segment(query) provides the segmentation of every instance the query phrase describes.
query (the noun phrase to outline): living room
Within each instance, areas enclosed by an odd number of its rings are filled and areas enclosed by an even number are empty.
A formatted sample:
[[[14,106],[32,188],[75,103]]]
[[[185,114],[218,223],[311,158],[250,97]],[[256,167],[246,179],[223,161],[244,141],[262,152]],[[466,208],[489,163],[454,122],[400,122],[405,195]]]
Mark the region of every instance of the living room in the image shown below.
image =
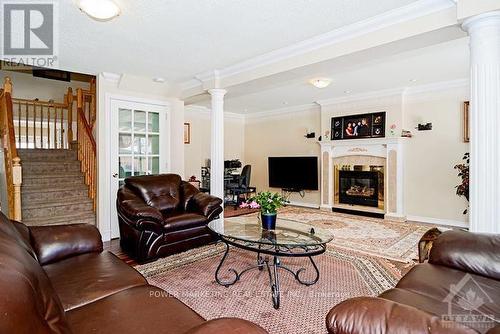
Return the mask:
[[[484,0],[331,1],[206,2],[135,2],[120,0],[60,2],[47,0],[39,7],[14,1],[2,2],[5,39],[0,74],[3,85],[0,104],[3,156],[1,170],[2,248],[1,285],[13,290],[0,305],[6,315],[0,323],[2,333],[60,332],[271,333],[495,333],[499,330],[498,244],[498,152],[497,127],[500,45],[500,1]],[[30,44],[51,46],[50,54],[30,49]],[[10,34],[25,23],[29,35]],[[41,313],[18,307],[41,304]],[[57,306],[50,311],[46,297]],[[19,324],[25,318],[34,319],[30,324]],[[180,320],[164,314],[180,314]],[[49,21],[51,39],[45,31]]]

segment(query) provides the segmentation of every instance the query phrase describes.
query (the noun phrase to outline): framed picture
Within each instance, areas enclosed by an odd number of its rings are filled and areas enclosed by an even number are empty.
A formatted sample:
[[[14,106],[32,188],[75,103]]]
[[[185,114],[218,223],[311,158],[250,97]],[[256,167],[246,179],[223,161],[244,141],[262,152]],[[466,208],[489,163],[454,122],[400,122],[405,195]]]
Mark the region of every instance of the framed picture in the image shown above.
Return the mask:
[[[367,138],[385,137],[385,119],[386,115],[384,111],[377,113],[354,115],[332,118],[331,140]]]
[[[190,123],[184,123],[184,144],[190,144]]]
[[[463,110],[463,141],[465,142],[469,142],[470,138],[469,111],[469,101],[465,101],[464,103]]]

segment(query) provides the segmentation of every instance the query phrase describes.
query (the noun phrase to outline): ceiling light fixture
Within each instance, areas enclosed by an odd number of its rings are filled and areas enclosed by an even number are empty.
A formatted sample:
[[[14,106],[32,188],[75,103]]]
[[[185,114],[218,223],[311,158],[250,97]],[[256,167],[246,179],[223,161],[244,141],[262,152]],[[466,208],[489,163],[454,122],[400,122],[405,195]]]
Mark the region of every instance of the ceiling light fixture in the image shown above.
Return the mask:
[[[349,90],[345,90],[344,92],[345,94],[349,94],[353,91]]]
[[[78,8],[92,18],[99,21],[107,21],[112,19],[120,14],[120,9],[114,1],[110,0],[80,0],[78,3]]]
[[[314,86],[321,89],[321,88],[325,88],[331,84],[331,79],[327,78],[314,78],[316,79],[311,79],[309,82]]]
[[[157,83],[164,83],[165,81],[165,79],[161,77],[157,77],[153,78],[153,81]]]
[[[413,83],[419,81],[416,79],[410,79],[409,81]]]

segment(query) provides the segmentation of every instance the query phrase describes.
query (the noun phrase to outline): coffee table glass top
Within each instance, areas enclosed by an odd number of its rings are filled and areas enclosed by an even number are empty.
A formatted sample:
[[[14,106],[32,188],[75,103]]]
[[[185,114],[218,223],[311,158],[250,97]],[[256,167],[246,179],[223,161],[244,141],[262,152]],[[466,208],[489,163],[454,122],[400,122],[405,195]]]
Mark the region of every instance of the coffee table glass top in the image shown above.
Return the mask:
[[[222,224],[214,220],[208,224],[209,228],[224,239],[231,239],[254,243],[269,245],[275,245],[297,247],[306,246],[304,247],[324,245],[333,239],[333,234],[328,230],[303,223],[277,218],[276,226],[276,230],[266,230],[262,229],[260,220],[254,216],[239,216],[237,217],[225,218]]]

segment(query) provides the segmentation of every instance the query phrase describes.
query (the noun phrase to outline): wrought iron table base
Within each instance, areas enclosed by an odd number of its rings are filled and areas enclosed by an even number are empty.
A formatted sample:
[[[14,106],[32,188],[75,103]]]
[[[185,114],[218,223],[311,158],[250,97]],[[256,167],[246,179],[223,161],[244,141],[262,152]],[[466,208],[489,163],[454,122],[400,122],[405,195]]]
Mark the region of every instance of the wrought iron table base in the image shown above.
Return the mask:
[[[308,286],[315,284],[319,279],[319,270],[311,256],[304,255],[304,257],[308,257],[315,271],[315,277],[311,280],[304,280],[300,278],[301,273],[305,272],[307,268],[301,268],[296,271],[282,265],[278,255],[269,255],[272,257],[272,261],[268,258],[262,258],[260,251],[257,255],[257,265],[249,267],[238,273],[235,269],[229,267],[228,271],[234,274],[234,278],[231,280],[221,280],[219,277],[219,273],[228,255],[230,247],[228,243],[225,243],[226,249],[224,254],[219,264],[215,273],[215,278],[218,284],[228,287],[239,281],[244,274],[253,269],[258,269],[261,271],[265,268],[267,269],[269,276],[269,280],[271,288],[273,305],[275,309],[279,309],[280,305],[280,286],[278,269],[282,269],[292,274],[299,283]]]

